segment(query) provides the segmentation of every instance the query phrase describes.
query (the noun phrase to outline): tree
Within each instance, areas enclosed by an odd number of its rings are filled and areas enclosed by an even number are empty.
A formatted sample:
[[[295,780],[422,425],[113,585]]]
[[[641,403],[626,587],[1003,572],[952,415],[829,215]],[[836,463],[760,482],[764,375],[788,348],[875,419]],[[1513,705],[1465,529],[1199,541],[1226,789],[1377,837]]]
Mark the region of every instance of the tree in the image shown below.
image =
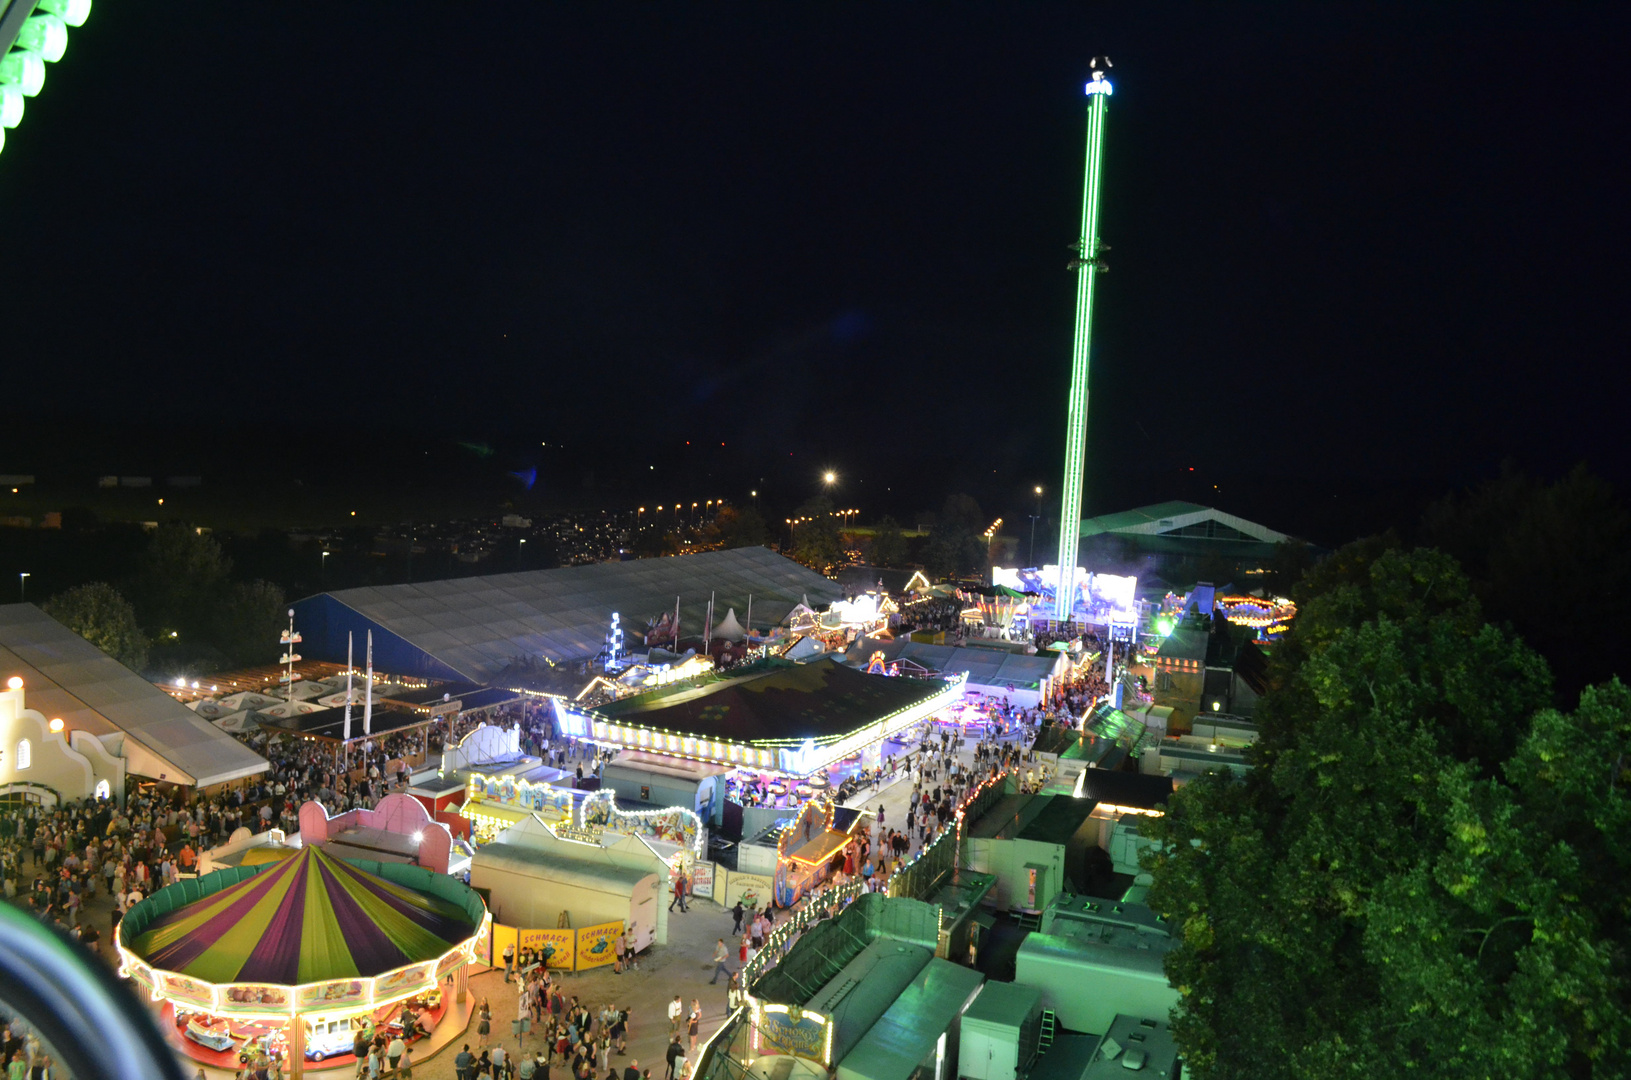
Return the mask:
[[[769,541],[769,530],[763,517],[755,508],[728,506],[718,512],[713,523],[720,545],[727,549],[745,547],[763,546]]]
[[[41,609],[127,667],[138,671],[147,664],[148,642],[137,621],[134,607],[112,586],[103,582],[91,582],[54,595]]]
[[[183,523],[161,525],[153,534],[138,563],[138,569],[127,590],[142,626],[154,638],[176,633],[184,639],[208,632],[211,610],[229,578],[233,566],[214,539]]]
[[[795,518],[803,518],[794,528],[794,544],[792,555],[798,561],[822,573],[846,560],[831,500],[823,495],[811,499],[795,511]]]
[[[937,576],[956,576],[973,573],[984,573],[989,564],[988,548],[983,531],[988,525],[976,501],[966,494],[958,493],[948,497],[931,531],[925,555],[926,567]]]
[[[879,521],[874,531],[869,554],[870,563],[875,566],[895,568],[903,566],[907,559],[907,546],[903,531],[899,523],[891,516],[886,516]]]
[[[1582,465],[1552,485],[1508,468],[1501,476],[1459,496],[1451,496],[1430,507],[1423,518],[1423,538],[1461,561],[1491,621],[1508,624],[1553,663],[1561,705],[1570,704],[1584,686],[1624,672],[1625,657],[1631,653],[1631,627],[1621,618],[1596,618],[1584,634],[1579,623],[1583,613],[1615,609],[1615,599],[1631,593],[1631,516],[1608,484],[1589,474]]]
[[[252,582],[232,584],[224,589],[212,620],[211,637],[214,645],[229,663],[236,665],[265,664],[276,659],[280,634],[287,628],[287,607],[282,589],[276,585],[258,580]]]
[[[1429,550],[1405,551],[1386,536],[1350,545],[1307,574],[1297,591],[1300,616],[1271,662],[1272,689],[1259,705],[1260,739],[1248,777],[1209,774],[1175,791],[1166,815],[1146,827],[1159,846],[1150,858],[1152,906],[1170,920],[1179,942],[1166,968],[1181,997],[1174,1029],[1192,1067],[1215,1080],[1392,1075],[1545,1076],[1561,1045],[1595,1048],[1591,1075],[1622,1075],[1617,1047],[1629,1046],[1604,1007],[1582,1002],[1571,1016],[1560,997],[1603,992],[1623,1011],[1624,985],[1599,972],[1618,944],[1580,926],[1562,951],[1531,951],[1515,899],[1501,907],[1494,879],[1504,873],[1527,898],[1546,890],[1578,898],[1584,886],[1555,847],[1556,833],[1520,848],[1508,835],[1489,843],[1479,837],[1529,828],[1512,777],[1534,735],[1528,722],[1550,697],[1545,663],[1509,633],[1486,623],[1470,585],[1451,558]],[[1491,859],[1533,858],[1552,878],[1514,875],[1515,865],[1492,865],[1482,880],[1458,866],[1466,845]],[[1535,975],[1520,999],[1510,984],[1520,970]],[[1548,972],[1564,977],[1564,990],[1542,987]]]

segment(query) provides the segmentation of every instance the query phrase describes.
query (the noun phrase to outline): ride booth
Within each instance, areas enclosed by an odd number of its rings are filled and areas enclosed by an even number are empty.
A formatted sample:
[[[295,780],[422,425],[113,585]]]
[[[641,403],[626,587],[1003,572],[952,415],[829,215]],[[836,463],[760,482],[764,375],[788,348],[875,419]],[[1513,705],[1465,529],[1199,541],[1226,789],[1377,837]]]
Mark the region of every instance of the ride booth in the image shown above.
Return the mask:
[[[777,841],[777,861],[774,877],[773,896],[777,905],[788,909],[838,871],[852,877],[860,868],[862,839],[869,836],[867,821],[870,815],[863,811],[839,807],[826,800],[813,800],[804,804],[790,824],[783,828]]]
[[[168,886],[131,908],[115,930],[114,945],[122,973],[152,1000],[173,1046],[202,1065],[227,1070],[281,1059],[283,1075],[298,1078],[309,1061],[351,1065],[358,1034],[400,1034],[409,1043],[425,1038],[435,1050],[462,1031],[468,1020],[468,1004],[443,1026],[444,1015],[466,996],[465,967],[484,954],[492,920],[479,894],[450,876],[398,863],[336,858],[317,844],[271,864],[226,869]]]

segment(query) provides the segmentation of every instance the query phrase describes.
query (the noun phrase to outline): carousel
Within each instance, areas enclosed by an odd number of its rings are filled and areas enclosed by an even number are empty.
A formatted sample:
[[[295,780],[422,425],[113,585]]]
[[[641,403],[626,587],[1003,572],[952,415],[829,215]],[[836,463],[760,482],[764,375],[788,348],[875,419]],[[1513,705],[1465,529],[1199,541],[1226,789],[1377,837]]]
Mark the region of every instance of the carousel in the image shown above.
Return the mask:
[[[455,995],[462,999],[466,965],[473,961],[492,921],[480,896],[457,879],[410,865],[339,859],[312,845],[291,858],[267,865],[226,869],[165,888],[133,907],[117,927],[114,940],[122,974],[145,989],[186,1054],[202,1063],[225,1069],[281,1057],[289,1076],[299,1077],[307,1062],[351,1063],[356,1035],[380,1032],[410,1041],[432,1031]]]

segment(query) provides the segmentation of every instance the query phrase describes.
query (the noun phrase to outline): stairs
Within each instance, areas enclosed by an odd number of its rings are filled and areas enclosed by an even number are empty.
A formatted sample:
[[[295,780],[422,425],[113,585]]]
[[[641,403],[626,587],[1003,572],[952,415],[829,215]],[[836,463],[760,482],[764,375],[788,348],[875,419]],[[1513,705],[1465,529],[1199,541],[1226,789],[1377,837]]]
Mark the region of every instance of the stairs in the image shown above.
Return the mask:
[[[1034,931],[1039,929],[1040,912],[1029,912],[1018,909],[1012,909],[1011,914],[1020,928],[1026,931]]]
[[[1045,1051],[1050,1048],[1053,1043],[1056,1032],[1056,1015],[1053,1010],[1044,1009],[1041,1015],[1039,1045],[1039,1051]]]

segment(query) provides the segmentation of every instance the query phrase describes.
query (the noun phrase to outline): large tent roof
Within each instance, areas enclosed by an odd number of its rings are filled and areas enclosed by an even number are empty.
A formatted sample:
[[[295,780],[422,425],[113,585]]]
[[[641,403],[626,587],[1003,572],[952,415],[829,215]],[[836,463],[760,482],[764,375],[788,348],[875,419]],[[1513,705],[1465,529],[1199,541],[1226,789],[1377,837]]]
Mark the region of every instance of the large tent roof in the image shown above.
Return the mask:
[[[941,680],[892,677],[862,672],[825,657],[807,664],[772,660],[743,677],[674,686],[605,703],[594,710],[597,716],[610,722],[639,724],[669,732],[739,742],[822,740],[843,736],[941,693],[945,685]]]
[[[1017,689],[1036,689],[1045,679],[1065,673],[1069,665],[1055,652],[1047,651],[1034,655],[1014,653],[1001,649],[936,645],[900,638],[887,642],[864,637],[857,640],[845,656],[845,662],[853,666],[864,667],[874,652],[882,651],[887,662],[903,659],[944,675],[965,672],[972,686],[1005,687],[1011,684]]]
[[[68,729],[83,730],[105,740],[123,735],[122,746],[109,748],[125,757],[129,774],[185,785],[207,786],[264,772],[268,766],[264,758],[30,603],[0,606],[0,681],[18,675],[24,680],[27,707],[63,721]]]
[[[470,892],[463,905],[450,898],[400,885],[326,853],[320,845],[308,845],[295,857],[256,869],[247,877],[231,869],[162,890],[130,913],[121,929],[124,946],[151,966],[217,985],[232,983],[295,985],[375,975],[442,956],[477,933],[482,919],[480,898]],[[173,889],[205,893],[197,899],[171,906],[167,894]],[[207,886],[219,883],[226,887],[207,893]]]
[[[751,594],[755,624],[778,623],[806,595],[819,605],[842,597],[840,585],[766,548],[750,547],[723,551],[399,585],[340,590],[297,603],[297,620],[302,628],[321,619],[334,624],[318,635],[323,651],[345,656],[344,622],[381,628],[438,661],[439,666],[475,682],[488,683],[518,656],[542,656],[554,661],[588,659],[602,648],[613,612],[620,613],[625,629],[637,630],[648,617],[674,611],[676,597],[680,599],[682,631],[701,632],[710,595],[715,598],[715,610],[745,610]],[[324,598],[356,614],[348,619],[343,611],[330,616],[318,611]],[[309,651],[317,651],[313,633],[306,634]]]
[[[1086,519],[1082,522],[1080,535],[1084,538],[1106,532],[1251,540],[1274,543],[1291,539],[1288,535],[1217,509],[1182,501],[1171,501]]]

